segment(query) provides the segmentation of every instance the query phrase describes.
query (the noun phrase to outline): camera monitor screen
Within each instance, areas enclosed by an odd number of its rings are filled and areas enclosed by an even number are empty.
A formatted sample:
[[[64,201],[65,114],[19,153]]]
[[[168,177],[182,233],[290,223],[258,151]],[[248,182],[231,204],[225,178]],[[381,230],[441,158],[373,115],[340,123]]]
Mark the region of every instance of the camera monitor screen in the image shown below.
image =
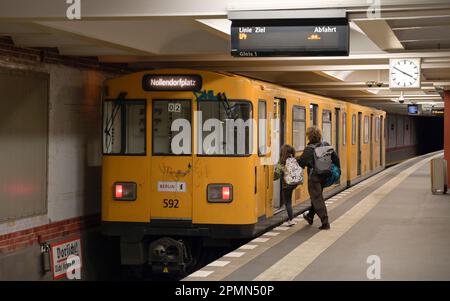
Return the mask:
[[[412,114],[414,115],[418,114],[418,105],[408,105],[408,114]]]

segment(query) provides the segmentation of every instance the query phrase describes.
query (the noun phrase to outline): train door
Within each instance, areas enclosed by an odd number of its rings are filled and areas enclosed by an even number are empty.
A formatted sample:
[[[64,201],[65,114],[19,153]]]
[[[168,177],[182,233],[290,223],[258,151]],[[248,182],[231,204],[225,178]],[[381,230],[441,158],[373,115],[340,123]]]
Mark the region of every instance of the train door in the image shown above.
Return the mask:
[[[275,151],[278,156],[274,157],[275,161],[274,164],[277,165],[279,157],[279,152],[280,148],[285,142],[285,135],[286,113],[286,103],[285,99],[275,98],[273,112],[274,124],[272,144],[272,151]],[[281,178],[273,182],[273,205],[274,209],[280,209],[284,204],[282,196],[281,187]]]
[[[359,176],[361,175],[361,171],[362,157],[361,159],[362,152],[361,143],[362,143],[361,139],[361,135],[362,131],[361,132],[362,126],[362,113],[360,112],[358,112],[358,126],[357,149],[357,175]]]
[[[267,212],[267,207],[269,207],[271,212],[272,210],[271,205],[267,206],[267,202],[269,198],[268,192],[269,190],[269,181],[268,177],[269,173],[269,167],[267,164],[267,152],[268,154],[267,145],[268,124],[267,111],[267,102],[264,100],[259,100],[258,103],[258,155],[259,161],[255,167],[255,192],[257,196],[258,200],[258,217],[264,214],[268,215],[272,214]]]
[[[175,218],[192,220],[192,199],[193,195],[192,156],[191,143],[192,136],[190,127],[181,130],[185,131],[187,137],[175,143],[176,136],[172,129],[175,124],[179,126],[183,124],[192,124],[192,107],[191,100],[173,99],[169,100],[153,100],[152,105],[152,143],[151,158],[152,162],[150,171],[152,198],[154,198],[151,203],[151,218],[156,219]]]
[[[340,134],[340,108],[336,108],[335,111],[335,131],[334,148],[339,158],[340,152],[340,143],[341,139]],[[338,183],[339,185],[340,183],[340,178]]]
[[[383,158],[383,135],[384,131],[383,122],[383,116],[380,116],[379,132],[379,136],[380,156],[380,166],[382,166]]]
[[[334,148],[338,156],[339,156],[340,150],[340,114],[340,110],[341,109],[337,108],[335,110],[335,133]]]
[[[370,119],[369,130],[370,148],[370,170],[373,170],[373,131],[373,114],[371,114]]]

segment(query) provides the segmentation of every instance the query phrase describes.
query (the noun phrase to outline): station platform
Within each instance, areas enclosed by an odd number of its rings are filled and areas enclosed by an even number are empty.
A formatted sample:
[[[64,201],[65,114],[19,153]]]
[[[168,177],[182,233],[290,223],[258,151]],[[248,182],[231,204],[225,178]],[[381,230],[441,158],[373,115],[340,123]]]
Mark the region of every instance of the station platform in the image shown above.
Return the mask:
[[[368,179],[334,196],[326,201],[331,223],[331,230],[319,231],[320,221],[316,215],[313,226],[309,226],[300,215],[296,217],[297,224],[290,228],[283,224],[262,235],[188,276],[182,281],[252,281],[319,280],[450,280],[450,195],[432,195],[430,187],[430,159],[444,156],[442,152],[436,152],[411,159],[387,169]]]

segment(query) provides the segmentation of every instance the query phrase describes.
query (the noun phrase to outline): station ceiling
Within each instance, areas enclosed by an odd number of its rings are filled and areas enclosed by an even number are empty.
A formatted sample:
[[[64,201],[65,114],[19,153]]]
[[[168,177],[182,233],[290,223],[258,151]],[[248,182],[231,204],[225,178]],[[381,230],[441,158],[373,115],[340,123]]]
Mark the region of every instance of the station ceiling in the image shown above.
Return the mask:
[[[381,108],[391,112],[404,113],[406,103],[419,103],[443,107],[442,91],[450,88],[450,0],[314,0],[284,0],[280,1],[260,0],[216,0],[212,1],[196,0],[80,0],[81,20],[68,20],[66,13],[69,6],[78,0],[47,0],[2,0],[0,4],[0,36],[9,37],[17,47],[32,48],[55,48],[61,55],[97,57],[101,62],[116,63],[126,63],[133,70],[174,67],[227,71],[280,84],[295,89],[338,98],[349,101]],[[235,58],[230,56],[230,28],[229,13],[239,11],[280,10],[286,9],[309,10],[345,9],[350,23],[350,56],[344,57]],[[389,58],[420,57],[422,62],[421,89],[404,91],[405,105],[397,103],[400,92],[389,89]]]

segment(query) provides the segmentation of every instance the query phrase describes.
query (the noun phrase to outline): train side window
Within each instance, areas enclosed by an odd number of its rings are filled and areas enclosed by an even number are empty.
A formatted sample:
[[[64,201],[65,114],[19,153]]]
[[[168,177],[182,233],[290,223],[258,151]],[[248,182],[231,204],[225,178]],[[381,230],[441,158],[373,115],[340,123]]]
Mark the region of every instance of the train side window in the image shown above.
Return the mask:
[[[318,109],[318,105],[316,104],[310,104],[310,126],[317,126],[318,123],[317,119]]]
[[[365,144],[369,143],[369,118],[368,116],[364,116],[364,142]]]
[[[191,120],[191,100],[153,100],[152,121],[152,139],[153,155],[190,155],[192,151],[191,148],[191,132],[190,128]],[[175,137],[176,141],[172,147],[172,141]],[[183,131],[186,135],[180,133]]]
[[[346,119],[347,115],[346,112],[343,112],[342,121],[342,145],[346,145]]]
[[[356,143],[356,114],[353,114],[352,117],[352,144],[355,145]]]
[[[322,131],[323,141],[326,142],[328,142],[331,146],[332,144],[332,128],[331,111],[327,110],[323,110],[322,117]]]
[[[198,103],[198,109],[202,114],[202,120],[203,124],[199,133],[199,138],[202,143],[199,147],[199,154],[206,156],[248,156],[252,154],[253,138],[252,102],[245,100],[232,100],[227,100],[228,109],[226,109],[224,104],[216,100],[203,100]]]
[[[103,154],[134,155],[145,155],[146,151],[146,100],[105,100],[103,108]]]
[[[267,106],[266,101],[262,100],[259,100],[258,105],[258,156],[262,156],[267,154]]]
[[[375,128],[376,133],[375,134],[375,142],[378,142],[379,141],[380,129],[380,118],[378,117],[376,117]]]
[[[293,106],[293,122],[292,120],[293,127],[293,134],[292,132],[293,140],[293,144],[295,151],[303,151],[305,147],[306,137],[306,111],[304,107],[297,106]]]

